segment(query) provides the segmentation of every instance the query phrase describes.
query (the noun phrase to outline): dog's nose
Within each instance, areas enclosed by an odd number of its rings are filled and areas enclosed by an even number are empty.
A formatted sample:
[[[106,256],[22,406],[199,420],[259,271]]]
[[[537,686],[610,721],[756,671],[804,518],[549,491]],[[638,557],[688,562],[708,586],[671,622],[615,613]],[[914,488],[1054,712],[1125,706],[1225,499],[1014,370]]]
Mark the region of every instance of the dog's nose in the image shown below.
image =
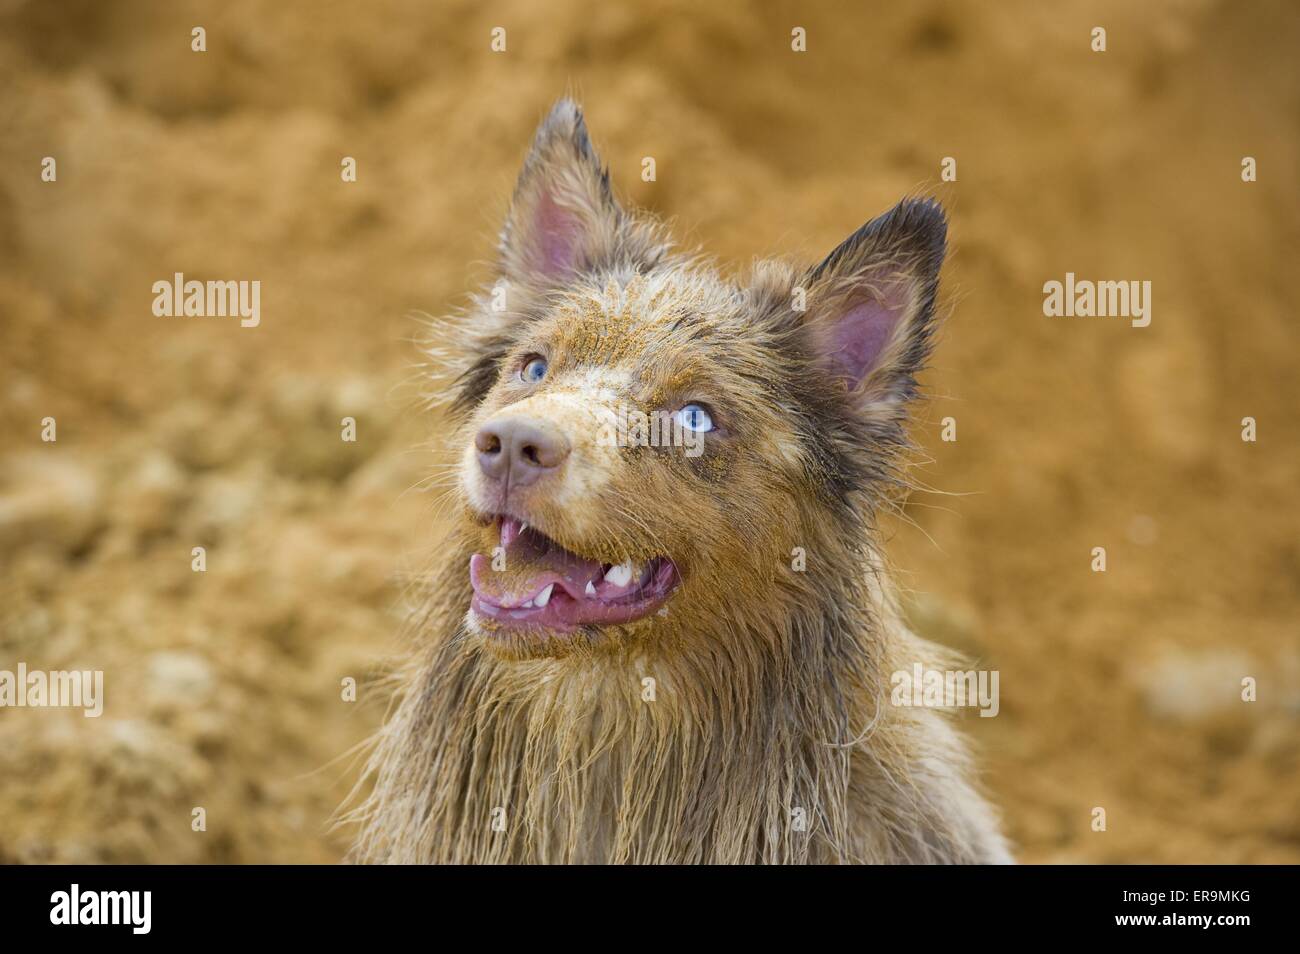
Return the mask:
[[[475,440],[480,465],[485,476],[494,481],[504,481],[507,486],[522,486],[530,484],[544,474],[558,467],[570,453],[570,442],[554,428],[538,420],[523,418],[506,418],[489,422],[478,431]]]

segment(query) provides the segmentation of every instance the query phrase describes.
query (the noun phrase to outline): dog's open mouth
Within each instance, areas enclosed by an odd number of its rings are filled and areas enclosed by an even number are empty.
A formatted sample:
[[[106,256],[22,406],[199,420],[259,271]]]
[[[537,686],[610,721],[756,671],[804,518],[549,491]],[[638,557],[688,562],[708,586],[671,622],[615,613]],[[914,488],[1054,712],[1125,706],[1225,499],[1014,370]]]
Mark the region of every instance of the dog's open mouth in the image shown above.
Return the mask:
[[[668,557],[656,557],[647,562],[627,562],[615,566],[575,554],[514,517],[499,517],[501,551],[495,559],[477,553],[470,560],[470,576],[473,589],[472,609],[483,619],[505,627],[570,631],[584,625],[607,625],[631,622],[659,611],[679,581],[677,568]]]

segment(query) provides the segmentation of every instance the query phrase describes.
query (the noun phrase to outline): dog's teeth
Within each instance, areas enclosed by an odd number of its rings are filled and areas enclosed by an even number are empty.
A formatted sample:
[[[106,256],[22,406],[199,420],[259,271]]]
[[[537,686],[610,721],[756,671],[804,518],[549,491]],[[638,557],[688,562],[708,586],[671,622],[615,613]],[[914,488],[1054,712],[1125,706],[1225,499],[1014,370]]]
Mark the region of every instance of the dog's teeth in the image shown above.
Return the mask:
[[[531,608],[535,606],[534,600],[531,599],[521,604],[521,608]]]
[[[525,522],[520,522],[519,533],[521,534],[528,529],[528,524]]]
[[[534,599],[533,604],[538,608],[543,608],[548,604],[552,594],[554,584],[548,584]]]
[[[627,561],[611,568],[605,575],[604,581],[617,586],[625,586],[630,582],[632,574],[632,568],[631,561]]]
[[[585,595],[590,596],[596,596],[596,590],[592,581],[588,581],[585,588]]]

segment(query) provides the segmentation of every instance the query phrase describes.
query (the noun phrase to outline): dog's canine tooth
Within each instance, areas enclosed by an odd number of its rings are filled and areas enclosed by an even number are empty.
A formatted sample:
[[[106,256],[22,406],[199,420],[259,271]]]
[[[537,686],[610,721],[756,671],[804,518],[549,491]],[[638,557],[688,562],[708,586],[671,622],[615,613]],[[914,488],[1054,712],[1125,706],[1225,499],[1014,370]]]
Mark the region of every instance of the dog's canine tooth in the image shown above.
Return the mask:
[[[592,581],[588,581],[585,588],[584,592],[586,596],[596,596],[596,590]]]
[[[548,604],[554,588],[554,584],[549,584],[530,602],[538,608],[543,608]]]
[[[625,586],[630,582],[632,575],[632,566],[631,561],[626,561],[618,565],[611,567],[604,577],[605,582],[618,586]]]

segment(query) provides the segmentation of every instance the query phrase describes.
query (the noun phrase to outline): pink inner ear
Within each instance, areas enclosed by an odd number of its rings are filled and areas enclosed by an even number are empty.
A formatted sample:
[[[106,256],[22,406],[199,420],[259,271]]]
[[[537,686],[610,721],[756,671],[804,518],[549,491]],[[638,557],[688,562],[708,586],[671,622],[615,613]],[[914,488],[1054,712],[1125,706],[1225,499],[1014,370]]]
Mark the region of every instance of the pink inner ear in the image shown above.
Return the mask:
[[[534,223],[539,243],[540,270],[546,275],[555,276],[570,274],[576,268],[582,230],[581,220],[576,214],[558,205],[547,191],[539,200]]]
[[[892,334],[902,309],[894,307],[888,296],[886,300],[868,299],[851,306],[831,327],[827,358],[835,372],[846,378],[851,388],[857,386],[875,367]]]

